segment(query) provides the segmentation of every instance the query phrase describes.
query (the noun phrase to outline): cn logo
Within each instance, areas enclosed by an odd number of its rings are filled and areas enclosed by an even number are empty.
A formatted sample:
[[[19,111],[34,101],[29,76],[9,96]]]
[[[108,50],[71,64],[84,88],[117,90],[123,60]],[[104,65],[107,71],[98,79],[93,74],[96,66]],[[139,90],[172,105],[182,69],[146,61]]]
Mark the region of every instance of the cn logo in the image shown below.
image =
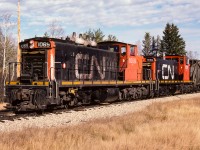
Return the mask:
[[[94,72],[95,68],[93,67],[97,66],[96,67],[101,79],[104,79],[105,78],[106,62],[106,58],[104,57],[102,57],[102,65],[100,66],[101,63],[98,62],[96,57],[94,56],[93,55],[90,59],[89,57],[89,55],[85,54],[80,54],[78,53],[75,58],[75,72],[76,78],[81,79],[92,79],[94,75]],[[79,73],[79,65],[81,65],[77,62],[80,60],[87,60],[89,61],[90,60],[90,71],[89,69],[90,73],[89,74],[83,73]]]
[[[174,66],[166,65],[168,64],[163,64],[162,67],[162,79],[166,79],[166,80],[170,78],[170,76],[173,81],[174,77]]]

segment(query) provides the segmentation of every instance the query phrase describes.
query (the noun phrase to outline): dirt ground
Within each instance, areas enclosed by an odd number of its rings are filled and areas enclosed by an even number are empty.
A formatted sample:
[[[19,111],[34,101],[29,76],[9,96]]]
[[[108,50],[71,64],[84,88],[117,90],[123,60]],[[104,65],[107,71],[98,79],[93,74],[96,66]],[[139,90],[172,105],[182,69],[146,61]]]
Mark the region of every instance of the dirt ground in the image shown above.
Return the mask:
[[[7,104],[5,103],[0,103],[0,110],[4,110],[5,108],[3,107]]]

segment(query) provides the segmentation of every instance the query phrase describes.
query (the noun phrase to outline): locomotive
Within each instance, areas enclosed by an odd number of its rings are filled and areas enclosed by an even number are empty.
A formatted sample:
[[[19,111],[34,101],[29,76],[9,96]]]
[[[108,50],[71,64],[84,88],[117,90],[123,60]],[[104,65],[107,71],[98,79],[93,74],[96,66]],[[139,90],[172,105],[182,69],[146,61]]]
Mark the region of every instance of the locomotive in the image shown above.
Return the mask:
[[[36,38],[27,39],[19,43],[21,51],[21,62],[10,62],[8,79],[5,86],[7,107],[16,111],[33,110],[41,110],[54,107],[71,107],[81,105],[87,105],[95,103],[100,103],[117,101],[130,100],[149,98],[161,95],[172,95],[176,92],[185,93],[193,92],[199,89],[200,85],[200,81],[198,78],[198,74],[199,68],[194,66],[191,70],[191,65],[195,66],[197,62],[192,64],[186,56],[165,56],[161,57],[149,56],[143,56],[139,55],[137,46],[132,44],[122,42],[110,41],[101,42],[94,46],[81,44],[69,39],[63,39],[35,37]],[[14,68],[20,69],[20,75],[14,78],[13,75],[16,76],[13,70],[18,70]]]

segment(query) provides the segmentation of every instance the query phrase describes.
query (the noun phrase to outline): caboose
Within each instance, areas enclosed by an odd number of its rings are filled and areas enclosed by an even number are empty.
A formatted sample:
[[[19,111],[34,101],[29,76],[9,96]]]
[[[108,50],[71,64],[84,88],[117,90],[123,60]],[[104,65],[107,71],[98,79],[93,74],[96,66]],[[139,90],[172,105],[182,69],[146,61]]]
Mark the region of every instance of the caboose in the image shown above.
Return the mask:
[[[178,91],[185,92],[191,92],[194,88],[189,76],[190,66],[188,63],[186,56],[180,56],[150,57],[145,57],[138,54],[138,50],[136,45],[120,42],[108,41],[98,43],[95,47],[82,45],[68,39],[65,40],[52,38],[37,38],[28,39],[20,42],[21,56],[21,62],[11,62],[9,65],[9,78],[6,84],[6,101],[10,104],[6,107],[12,109],[19,111],[21,110],[38,109],[45,109],[49,107],[71,107],[79,105],[86,105],[94,103],[99,103],[115,101],[141,99],[156,96],[173,94]],[[18,68],[21,72],[17,77],[13,77],[14,68]]]

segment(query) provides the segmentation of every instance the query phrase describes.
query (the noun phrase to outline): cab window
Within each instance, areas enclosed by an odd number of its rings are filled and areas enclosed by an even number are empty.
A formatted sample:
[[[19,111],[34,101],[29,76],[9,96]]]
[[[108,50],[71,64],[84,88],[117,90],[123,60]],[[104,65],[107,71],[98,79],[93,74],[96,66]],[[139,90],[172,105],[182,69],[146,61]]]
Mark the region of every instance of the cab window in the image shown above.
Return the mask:
[[[184,63],[183,58],[180,58],[180,64],[183,64]]]
[[[130,46],[130,56],[134,56],[134,52],[135,54],[134,50],[134,46]]]
[[[119,52],[119,46],[117,45],[111,45],[113,46],[109,46],[109,51],[114,52]]]
[[[121,55],[124,56],[126,55],[126,47],[124,46],[122,47],[121,48]]]

